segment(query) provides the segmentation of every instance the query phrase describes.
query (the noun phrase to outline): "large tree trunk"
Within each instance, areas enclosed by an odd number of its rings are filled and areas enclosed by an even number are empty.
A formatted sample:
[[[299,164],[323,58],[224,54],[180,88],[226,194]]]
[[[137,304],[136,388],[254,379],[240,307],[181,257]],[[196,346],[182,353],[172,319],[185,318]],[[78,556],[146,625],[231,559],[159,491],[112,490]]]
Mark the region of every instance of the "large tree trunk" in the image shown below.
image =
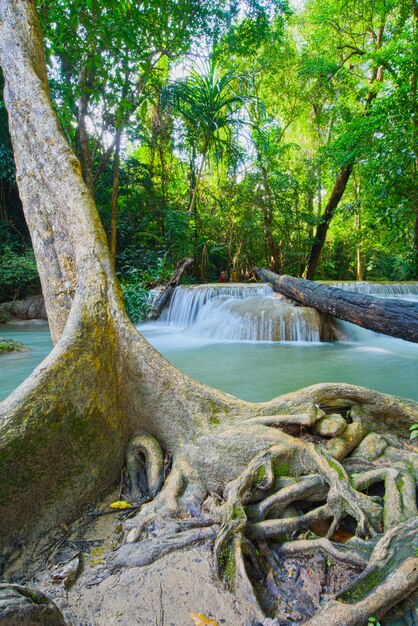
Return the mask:
[[[384,299],[348,291],[285,275],[280,276],[266,269],[253,268],[254,273],[262,280],[271,284],[276,291],[302,305],[315,308],[319,311],[374,331],[418,343],[418,304],[401,300],[389,299]]]
[[[283,551],[324,550],[363,567],[373,562],[375,544],[367,539],[377,532],[386,533],[382,540],[387,553],[393,550],[386,539],[389,531],[412,542],[418,533],[412,523],[417,515],[415,496],[417,458],[405,442],[406,427],[418,419],[418,404],[347,385],[318,385],[263,404],[248,403],[206,387],[176,370],[140,336],[126,316],[104,233],[92,197],[83,182],[80,165],[62,137],[49,100],[41,40],[34,0],[0,0],[0,59],[6,79],[5,93],[15,154],[20,191],[33,241],[55,345],[50,355],[0,407],[0,533],[2,545],[19,536],[28,537],[69,519],[113,485],[120,473],[127,441],[135,435],[128,447],[127,464],[134,498],[140,453],[145,453],[148,497],[153,498],[131,519],[125,545],[115,554],[110,568],[143,563],[148,527],[156,518],[172,520],[154,541],[153,559],[166,549],[219,534],[214,547],[218,570],[241,604],[246,625],[265,618],[244,563],[248,552],[257,560],[272,537],[298,537],[298,541],[283,543]],[[365,608],[360,591],[348,610],[361,619],[372,604],[375,616],[385,612],[389,597],[398,602],[415,591],[418,574],[402,556],[370,585]],[[365,539],[358,551],[355,544],[345,551],[332,542],[333,534],[346,515],[355,520],[356,532]],[[315,520],[327,520],[329,540],[305,541],[299,536]],[[338,431],[328,442],[322,436],[326,411],[339,412]],[[204,500],[208,508],[218,493],[221,506],[212,506],[210,521],[215,529],[208,533],[199,517]],[[386,485],[386,499],[378,503],[362,491],[379,480]],[[172,471],[164,478],[161,448],[172,452]],[[334,623],[345,602],[327,606],[327,623]],[[288,518],[288,507],[302,501],[305,513]],[[266,582],[268,555],[261,579]],[[180,528],[197,526],[193,534]],[[283,432],[283,428],[293,429],[295,437]]]

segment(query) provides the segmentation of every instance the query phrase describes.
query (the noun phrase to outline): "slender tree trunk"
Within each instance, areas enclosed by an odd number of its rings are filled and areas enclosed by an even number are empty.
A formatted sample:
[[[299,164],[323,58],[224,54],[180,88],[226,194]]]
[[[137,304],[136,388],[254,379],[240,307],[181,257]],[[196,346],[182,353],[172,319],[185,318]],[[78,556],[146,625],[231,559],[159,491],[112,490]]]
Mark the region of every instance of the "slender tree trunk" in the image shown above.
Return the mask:
[[[355,226],[356,230],[357,241],[356,246],[356,281],[363,281],[364,277],[364,271],[362,255],[361,234],[361,219],[360,206],[357,213]]]
[[[354,174],[354,191],[356,199],[355,231],[356,233],[356,281],[362,281],[364,277],[364,272],[362,254],[362,240],[361,217],[361,190],[360,183]]]
[[[322,216],[321,221],[316,230],[315,239],[311,249],[307,265],[304,272],[303,277],[312,281],[323,248],[325,244],[327,233],[332,219],[346,188],[349,179],[354,165],[350,163],[342,168],[336,181],[333,189]]]
[[[354,160],[344,166],[340,171],[322,216],[321,221],[317,228],[314,242],[303,275],[305,279],[313,280],[317,265],[323,248],[325,244],[326,238],[330,223],[333,217],[346,188],[349,179],[354,166]],[[377,92],[374,86],[375,81],[383,81],[383,66],[374,66],[370,80],[371,88],[366,99],[364,110],[364,114],[367,115],[374,99],[376,98]],[[376,40],[376,50],[381,48],[383,41],[383,37],[386,21],[386,16],[382,17]]]
[[[204,166],[206,161],[207,151],[208,150],[207,146],[204,146],[201,159],[199,166],[198,172],[195,181],[193,191],[189,208],[189,213],[196,213],[196,209],[197,197],[198,190],[202,176]]]
[[[202,177],[204,165],[205,165],[208,148],[208,146],[206,143],[203,148],[202,155],[197,175],[195,178],[193,191],[189,208],[189,214],[194,214],[194,228],[193,232],[194,244],[194,256],[195,268],[199,267],[199,261],[198,257],[199,255],[198,248],[199,226],[199,217],[197,205],[197,196],[200,182]]]
[[[88,102],[87,84],[88,72],[86,64],[81,71],[79,81],[81,90],[81,94],[77,110],[77,127],[76,138],[77,150],[81,164],[83,176],[86,186],[94,198],[94,184],[92,156],[90,148],[89,139],[87,128]]]
[[[120,152],[122,131],[117,129],[116,135],[115,152],[113,168],[112,204],[111,205],[111,221],[110,244],[110,253],[112,262],[114,267],[116,266],[117,229],[118,206],[119,184],[120,162]]]
[[[261,153],[257,149],[257,159],[261,173],[264,191],[265,194],[263,210],[263,220],[265,244],[265,251],[267,251],[269,256],[268,263],[274,272],[279,272],[282,270],[283,260],[280,247],[274,238],[272,230],[274,213],[274,197],[269,183],[267,170],[263,162]]]

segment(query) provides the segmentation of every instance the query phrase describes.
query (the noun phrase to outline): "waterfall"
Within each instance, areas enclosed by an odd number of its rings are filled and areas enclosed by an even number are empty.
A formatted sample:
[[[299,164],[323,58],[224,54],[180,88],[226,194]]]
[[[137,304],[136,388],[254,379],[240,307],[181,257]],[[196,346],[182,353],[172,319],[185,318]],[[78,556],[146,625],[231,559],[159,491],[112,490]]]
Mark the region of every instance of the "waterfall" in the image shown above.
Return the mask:
[[[391,298],[418,301],[418,283],[376,283],[363,281],[363,282],[330,282],[323,283],[329,286],[339,288],[347,291],[370,295],[382,298]],[[361,343],[368,339],[375,334],[371,331],[347,322],[336,320],[336,324],[340,331],[342,338],[344,334],[347,341],[357,342]]]
[[[177,287],[170,304],[160,317],[158,324],[179,327],[185,334],[209,339],[243,341],[280,341],[319,342],[327,331],[323,316],[314,309],[294,305],[274,293],[270,286],[262,284],[217,285],[185,286]]]
[[[389,298],[393,297],[414,296],[418,296],[418,283],[381,283],[359,282],[336,282],[328,283],[327,281],[326,285],[353,292]]]

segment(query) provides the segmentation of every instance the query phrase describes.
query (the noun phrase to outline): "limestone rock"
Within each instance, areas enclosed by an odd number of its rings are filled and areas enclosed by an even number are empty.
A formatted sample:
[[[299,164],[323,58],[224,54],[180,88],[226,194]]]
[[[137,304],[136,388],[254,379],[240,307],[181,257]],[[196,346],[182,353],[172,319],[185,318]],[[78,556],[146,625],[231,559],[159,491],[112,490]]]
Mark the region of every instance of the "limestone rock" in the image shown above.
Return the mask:
[[[39,319],[47,320],[47,316],[44,299],[42,295],[37,295],[24,299],[0,304],[0,311],[20,320]]]
[[[325,416],[316,422],[314,427],[315,433],[321,436],[331,438],[336,437],[344,432],[347,426],[345,419],[339,414],[333,414]]]

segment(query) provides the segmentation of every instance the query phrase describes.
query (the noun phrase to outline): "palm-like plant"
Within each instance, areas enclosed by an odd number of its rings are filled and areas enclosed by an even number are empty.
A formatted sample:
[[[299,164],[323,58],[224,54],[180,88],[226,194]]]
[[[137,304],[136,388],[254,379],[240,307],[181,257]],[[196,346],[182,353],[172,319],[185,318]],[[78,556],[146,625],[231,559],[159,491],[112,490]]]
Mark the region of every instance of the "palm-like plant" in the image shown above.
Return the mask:
[[[174,111],[182,120],[187,128],[188,137],[194,151],[200,153],[200,160],[195,179],[189,207],[189,213],[195,211],[198,190],[206,160],[210,150],[215,149],[221,153],[229,143],[231,130],[244,122],[239,117],[239,112],[245,100],[244,96],[237,93],[236,88],[242,84],[242,77],[230,72],[222,74],[218,71],[215,62],[211,59],[207,72],[202,74],[195,70],[187,78],[178,80],[169,85],[166,92],[166,97],[170,102]]]

